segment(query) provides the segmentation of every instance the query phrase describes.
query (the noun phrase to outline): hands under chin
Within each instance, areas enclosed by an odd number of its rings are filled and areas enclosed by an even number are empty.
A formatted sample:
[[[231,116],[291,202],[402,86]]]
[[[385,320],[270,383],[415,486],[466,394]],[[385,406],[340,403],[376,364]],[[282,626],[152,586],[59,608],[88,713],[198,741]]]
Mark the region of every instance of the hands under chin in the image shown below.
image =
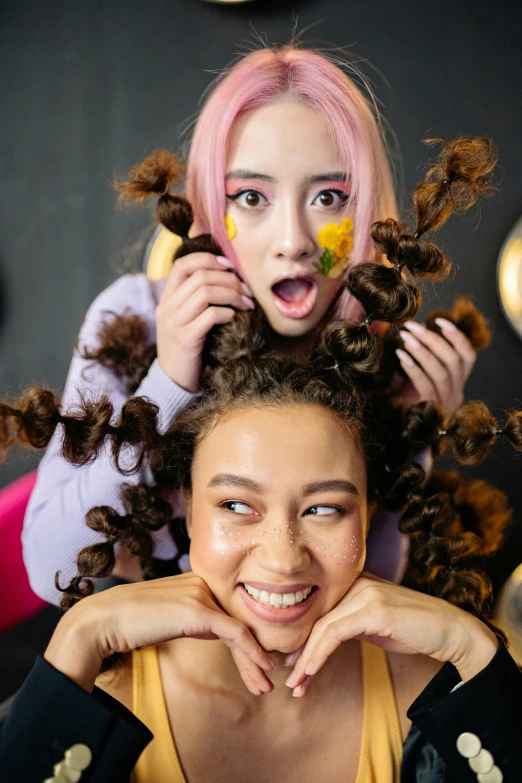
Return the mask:
[[[454,663],[464,681],[470,679],[490,662],[498,648],[498,641],[492,631],[475,617],[441,599],[418,592],[384,580],[364,572],[354,583],[336,607],[316,622],[306,642],[299,649],[287,656],[286,665],[296,664],[286,683],[297,697],[305,695],[314,676],[343,642],[353,639],[369,642],[391,652],[427,655],[439,661]]]

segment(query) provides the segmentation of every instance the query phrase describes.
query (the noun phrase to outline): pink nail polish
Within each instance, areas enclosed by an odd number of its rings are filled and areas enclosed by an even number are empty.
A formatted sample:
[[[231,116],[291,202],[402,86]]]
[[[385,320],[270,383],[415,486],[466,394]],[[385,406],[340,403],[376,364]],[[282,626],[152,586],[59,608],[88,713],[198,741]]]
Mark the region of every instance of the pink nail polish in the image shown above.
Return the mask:
[[[255,304],[251,299],[246,296],[242,296],[242,300],[247,304],[250,309],[255,309]]]
[[[247,284],[243,282],[241,282],[241,286],[244,292],[247,296],[251,297],[254,295],[253,294],[251,290]]]
[[[421,348],[421,345],[417,339],[407,331],[401,330],[400,335],[406,344],[410,347],[415,350]]]
[[[400,361],[408,367],[410,367],[410,368],[414,366],[414,362],[410,356],[405,352],[400,349],[396,349],[396,353]]]
[[[435,321],[441,328],[446,330],[449,332],[455,332],[457,328],[456,327],[453,323],[445,319],[441,318],[436,318]]]
[[[225,257],[221,256],[217,256],[216,259],[218,263],[229,268],[233,268],[233,265],[231,261],[230,261]]]
[[[420,335],[425,333],[427,328],[423,325],[413,321],[408,321],[403,325],[407,328],[411,330],[411,331]]]

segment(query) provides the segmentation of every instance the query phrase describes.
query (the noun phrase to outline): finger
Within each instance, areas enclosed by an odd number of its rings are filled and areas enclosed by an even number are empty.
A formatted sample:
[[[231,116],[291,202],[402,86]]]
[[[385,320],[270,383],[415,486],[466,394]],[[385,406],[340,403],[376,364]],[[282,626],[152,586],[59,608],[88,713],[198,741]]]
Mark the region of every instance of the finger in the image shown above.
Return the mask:
[[[248,658],[263,669],[267,671],[271,671],[277,667],[268,655],[254,638],[246,626],[241,622],[230,617],[223,612],[214,611],[210,630],[218,635],[232,650],[237,649],[243,651]]]
[[[219,286],[222,288],[230,288],[236,291],[239,295],[246,294],[248,295],[250,290],[246,284],[242,283],[236,275],[223,270],[218,270],[198,269],[178,286],[169,298],[169,306],[179,308],[199,289],[208,286]]]
[[[449,386],[453,393],[453,377],[451,373],[444,363],[432,352],[430,348],[425,347],[421,342],[408,331],[404,330],[399,333],[404,341],[407,349],[424,372],[431,381],[436,392],[438,400],[443,402]],[[460,363],[458,356],[454,354],[457,363]]]
[[[189,300],[179,307],[175,313],[177,326],[184,326],[196,319],[207,307],[219,305],[233,307],[239,310],[250,310],[255,308],[254,302],[247,296],[238,292],[231,288],[216,286],[203,286],[193,293]]]
[[[431,380],[422,369],[407,352],[401,349],[397,349],[396,353],[399,359],[402,368],[417,392],[421,400],[438,402],[438,398],[436,390]]]
[[[267,676],[265,672],[241,650],[232,648],[231,653],[241,677],[247,686],[252,685],[264,694],[273,691],[273,684]]]
[[[442,318],[436,318],[435,321],[441,328],[444,336],[452,345],[454,349],[459,355],[463,363],[465,374],[465,380],[467,379],[476,361],[476,352],[465,334],[452,323]]]
[[[161,297],[169,297],[173,291],[181,285],[183,281],[199,269],[211,269],[223,271],[226,268],[223,263],[219,263],[216,256],[214,254],[203,252],[199,252],[189,254],[175,261],[167,279],[165,287]],[[233,263],[229,261],[231,271],[233,272]],[[221,257],[224,262],[229,260]]]
[[[409,322],[404,325],[415,333],[416,337],[426,346],[445,368],[450,377],[454,392],[461,391],[474,363],[474,357],[470,357],[470,351],[473,356],[474,352],[463,333],[459,332],[461,340],[456,341],[459,345],[459,350],[445,338],[421,325],[414,322]],[[468,343],[468,350],[463,346],[463,342]],[[431,375],[430,370],[425,367],[423,368]]]
[[[292,695],[299,698],[305,695],[308,690],[313,679],[313,675],[308,675],[303,681],[300,685],[293,689]]]

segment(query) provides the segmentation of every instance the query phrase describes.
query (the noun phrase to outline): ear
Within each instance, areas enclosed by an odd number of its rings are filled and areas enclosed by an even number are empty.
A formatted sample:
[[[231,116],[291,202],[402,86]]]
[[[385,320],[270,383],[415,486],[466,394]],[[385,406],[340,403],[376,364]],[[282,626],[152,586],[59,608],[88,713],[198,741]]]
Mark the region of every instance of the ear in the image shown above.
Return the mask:
[[[185,505],[185,524],[187,532],[190,540],[192,537],[192,497],[191,493],[187,490],[183,490],[182,495]]]

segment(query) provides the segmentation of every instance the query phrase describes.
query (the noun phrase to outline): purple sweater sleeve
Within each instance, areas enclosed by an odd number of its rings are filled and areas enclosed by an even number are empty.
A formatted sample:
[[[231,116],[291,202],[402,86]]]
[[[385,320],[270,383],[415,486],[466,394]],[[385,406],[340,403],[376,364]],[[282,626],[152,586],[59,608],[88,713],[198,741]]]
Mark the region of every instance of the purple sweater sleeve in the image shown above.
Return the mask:
[[[66,462],[60,454],[61,432],[57,431],[39,465],[37,481],[26,512],[22,537],[24,558],[32,590],[45,600],[57,604],[61,596],[54,586],[55,573],[60,571],[60,584],[66,584],[77,573],[75,563],[78,552],[84,547],[104,540],[103,535],[90,530],[85,523],[85,513],[95,505],[108,505],[122,513],[123,507],[119,497],[119,489],[123,481],[137,483],[149,481],[147,465],[143,466],[139,473],[123,478],[113,463],[109,453],[103,451],[93,463],[82,467],[75,467]],[[97,330],[107,314],[130,312],[140,315],[149,325],[151,343],[155,341],[155,312],[161,284],[152,283],[142,274],[123,276],[100,294],[90,307],[79,335],[79,348],[95,346]],[[96,399],[105,393],[109,395],[117,413],[128,396],[122,384],[107,368],[81,358],[76,351],[70,367],[62,400],[64,411],[74,406],[80,392]],[[156,359],[134,395],[145,396],[159,406],[161,430],[165,431],[179,412],[197,397],[181,388],[164,373]],[[164,530],[154,535],[154,557],[168,559],[176,553],[169,531]],[[124,458],[129,460],[132,456],[130,447]]]

